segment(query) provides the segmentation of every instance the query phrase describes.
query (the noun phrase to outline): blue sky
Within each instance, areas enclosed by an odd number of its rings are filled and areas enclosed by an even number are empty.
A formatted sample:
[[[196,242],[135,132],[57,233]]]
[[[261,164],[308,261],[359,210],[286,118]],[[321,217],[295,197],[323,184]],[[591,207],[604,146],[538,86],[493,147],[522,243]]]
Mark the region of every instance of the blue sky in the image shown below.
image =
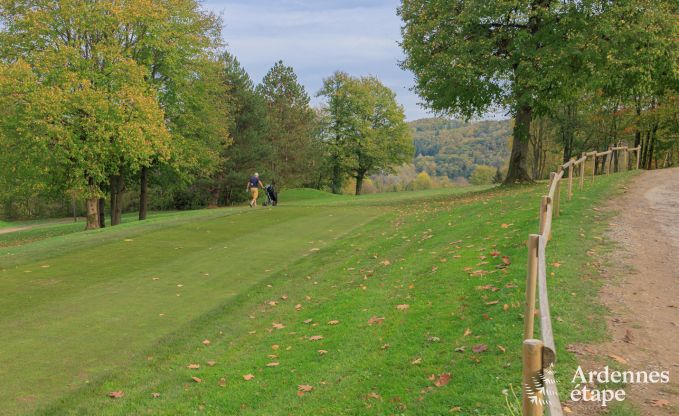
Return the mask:
[[[323,80],[337,70],[342,70],[354,75],[375,75],[386,85],[395,91],[399,101],[405,108],[408,121],[432,115],[418,105],[420,98],[409,90],[413,83],[413,75],[398,68],[398,61],[404,56],[399,46],[401,21],[395,13],[400,1],[393,0],[205,0],[204,6],[220,14],[224,22],[223,35],[229,49],[239,60],[250,74],[255,82],[259,82],[274,63],[280,59],[295,69],[300,81],[312,98],[320,88]],[[311,103],[317,104],[318,100],[314,98]]]

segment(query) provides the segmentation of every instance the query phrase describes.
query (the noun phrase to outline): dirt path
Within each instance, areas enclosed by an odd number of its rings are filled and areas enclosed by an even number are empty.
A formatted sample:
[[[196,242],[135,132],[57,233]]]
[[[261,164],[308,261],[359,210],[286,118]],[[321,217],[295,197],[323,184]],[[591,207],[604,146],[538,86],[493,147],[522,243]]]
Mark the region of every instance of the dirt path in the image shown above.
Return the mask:
[[[630,183],[625,194],[609,203],[607,209],[617,211],[618,215],[612,222],[609,238],[619,243],[619,248],[608,258],[613,267],[606,272],[613,278],[602,289],[600,300],[611,310],[608,326],[612,340],[604,344],[584,347],[587,352],[596,354],[597,358],[583,356],[581,362],[585,366],[596,366],[600,369],[607,359],[617,361],[631,371],[670,371],[670,380],[669,384],[631,384],[625,387],[627,398],[643,415],[679,415],[679,168],[644,172]],[[580,409],[575,414],[597,414],[590,409]]]

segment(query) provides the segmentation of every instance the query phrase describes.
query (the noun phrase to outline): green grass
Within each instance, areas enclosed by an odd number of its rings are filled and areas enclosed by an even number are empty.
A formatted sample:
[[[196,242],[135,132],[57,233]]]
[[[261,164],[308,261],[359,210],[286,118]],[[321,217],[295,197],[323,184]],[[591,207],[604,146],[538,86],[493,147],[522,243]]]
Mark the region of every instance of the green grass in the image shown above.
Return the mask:
[[[503,390],[519,382],[526,235],[536,230],[539,196],[545,192],[545,184],[527,187],[491,189],[469,194],[459,189],[353,197],[320,195],[307,190],[289,192],[287,203],[273,209],[234,208],[178,213],[87,233],[72,233],[0,250],[0,376],[3,381],[0,399],[6,414],[93,415],[162,414],[261,415],[381,415],[386,414],[441,415],[459,406],[461,415],[497,415],[505,413]],[[587,251],[597,247],[607,216],[590,208],[616,191],[627,175],[599,179],[562,206],[563,214],[556,222],[548,256],[561,264],[549,284],[559,356],[558,376],[568,381],[575,362],[565,351],[567,343],[599,340],[604,333],[603,309],[592,304],[598,285]],[[451,372],[450,384],[437,388],[429,377]],[[509,257],[511,265],[503,269],[493,250]],[[312,385],[314,390],[298,397],[298,385]],[[125,397],[111,400],[106,393],[122,389]],[[485,344],[488,351],[474,353],[472,347]],[[371,317],[385,318],[381,324],[369,325]],[[201,364],[199,369],[186,368],[191,363]],[[256,377],[245,382],[245,373]]]

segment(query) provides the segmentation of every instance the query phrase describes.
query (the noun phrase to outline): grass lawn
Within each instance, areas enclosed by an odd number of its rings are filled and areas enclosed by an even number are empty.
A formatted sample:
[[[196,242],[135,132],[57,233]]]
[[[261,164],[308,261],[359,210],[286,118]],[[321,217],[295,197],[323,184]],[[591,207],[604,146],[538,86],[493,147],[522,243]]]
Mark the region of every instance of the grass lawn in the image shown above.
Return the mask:
[[[537,229],[538,198],[547,190],[545,184],[511,189],[446,190],[353,197],[334,196],[306,190],[283,193],[283,204],[273,209],[232,208],[169,214],[92,232],[70,233],[0,249],[0,366],[2,414],[97,415],[161,414],[260,415],[374,415],[507,414],[503,390],[519,383],[526,234]],[[564,351],[568,343],[597,340],[605,331],[601,307],[590,306],[598,286],[587,250],[596,250],[607,216],[590,208],[620,189],[626,174],[602,178],[562,205],[563,215],[556,221],[548,255],[556,262],[550,295],[560,362],[556,372],[566,381],[575,360]],[[123,391],[124,397],[113,399],[106,396],[111,391]]]

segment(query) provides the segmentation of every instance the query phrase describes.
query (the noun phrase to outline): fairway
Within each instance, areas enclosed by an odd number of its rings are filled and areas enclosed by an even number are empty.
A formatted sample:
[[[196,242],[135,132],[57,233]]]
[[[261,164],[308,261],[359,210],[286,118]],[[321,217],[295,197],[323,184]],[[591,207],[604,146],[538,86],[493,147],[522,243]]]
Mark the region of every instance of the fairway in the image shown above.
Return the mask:
[[[111,414],[315,414],[445,414],[456,408],[485,415],[505,412],[503,390],[519,379],[525,237],[537,224],[536,202],[545,185],[512,189],[464,188],[346,198],[309,190],[291,191],[277,208],[233,208],[165,214],[144,223],[130,222],[115,228],[61,235],[2,249],[0,277],[0,376],[4,380],[0,395],[4,414]],[[578,227],[593,202],[614,191],[624,176],[603,179],[570,202],[557,227]],[[569,318],[557,334],[582,339],[580,323]],[[555,295],[555,310],[569,313],[570,306]],[[565,261],[564,270],[579,268],[577,261]],[[110,391],[123,391],[123,398],[107,398]],[[593,241],[579,242],[582,256]]]

